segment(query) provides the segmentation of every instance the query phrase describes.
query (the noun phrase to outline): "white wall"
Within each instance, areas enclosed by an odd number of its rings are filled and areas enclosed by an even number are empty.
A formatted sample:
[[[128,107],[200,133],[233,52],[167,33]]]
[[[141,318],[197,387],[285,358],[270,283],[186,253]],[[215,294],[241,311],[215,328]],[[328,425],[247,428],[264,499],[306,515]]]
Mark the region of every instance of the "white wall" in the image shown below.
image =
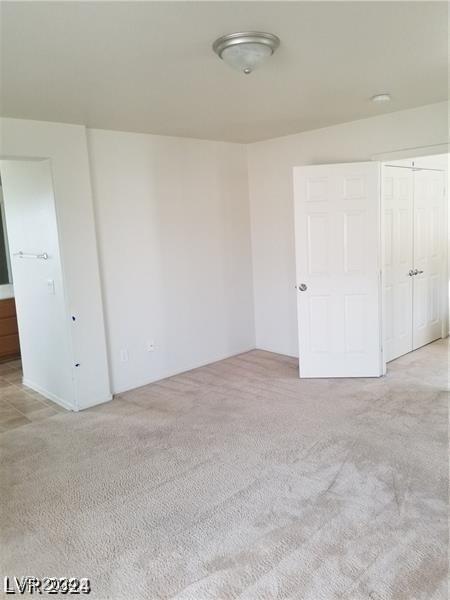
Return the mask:
[[[72,375],[72,363],[69,327],[70,323],[66,316],[66,307],[62,271],[50,160],[1,160],[0,167],[4,196],[8,239],[16,298],[16,304],[20,341],[20,349],[24,384],[68,408],[74,406],[76,398]],[[45,252],[48,256],[46,260],[35,258],[22,258],[17,255],[21,252],[28,254],[40,254]]]
[[[88,136],[111,368],[114,392],[119,392],[250,349],[255,347],[246,153],[243,145],[89,129]],[[155,351],[147,352],[146,344],[154,341]]]
[[[256,347],[293,356],[298,355],[295,279],[294,228],[293,209],[292,170],[294,166],[312,164],[371,160],[374,155],[398,150],[446,143],[448,131],[448,107],[446,102],[344,124],[248,145],[248,167],[253,266],[256,334]]]
[[[96,243],[95,228],[85,127],[80,126],[27,120],[3,118],[0,122],[1,130],[1,142],[0,155],[4,158],[48,158],[51,162],[66,300],[66,317],[70,324],[70,332],[73,361],[73,375],[76,392],[74,409],[82,408],[110,399],[110,390],[102,303]],[[73,314],[77,317],[75,323],[70,319]]]
[[[104,305],[113,391],[118,392],[255,347],[254,317],[256,321],[256,347],[296,356],[297,348],[292,172],[295,165],[372,159],[374,154],[444,143],[447,136],[447,105],[443,103],[244,146],[234,144],[88,129],[80,126],[2,118],[2,156],[51,158],[65,285],[67,289],[67,319],[74,313],[78,318],[71,331],[74,360],[83,366],[75,372],[78,408],[109,399],[109,391],[103,311]],[[97,257],[97,243],[100,254],[103,306]],[[155,352],[146,352],[147,342],[154,342]],[[95,197],[95,222],[90,177]]]

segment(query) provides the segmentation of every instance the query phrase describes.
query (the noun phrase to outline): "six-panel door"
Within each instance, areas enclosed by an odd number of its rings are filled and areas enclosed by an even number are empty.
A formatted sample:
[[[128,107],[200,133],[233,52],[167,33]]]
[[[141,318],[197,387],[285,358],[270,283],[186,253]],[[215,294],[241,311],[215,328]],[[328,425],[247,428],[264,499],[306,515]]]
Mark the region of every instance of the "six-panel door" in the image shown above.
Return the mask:
[[[304,167],[295,167],[294,172],[295,224],[300,377],[351,377],[380,376],[383,370],[381,350],[380,229],[380,168],[378,163],[371,162]]]
[[[384,250],[383,255],[384,287],[384,325],[385,359],[390,361],[441,337],[444,311],[442,285],[446,262],[444,235],[445,229],[444,183],[443,172],[395,166],[385,166],[383,173]]]
[[[412,169],[407,168],[385,166],[383,170],[383,211],[384,215],[383,224],[384,249],[383,256],[383,274],[384,312],[383,316],[384,334],[384,348],[385,360],[389,361],[411,351],[413,347],[412,314],[413,306],[414,262],[413,247],[413,223],[414,215],[413,206],[414,184],[414,174]]]

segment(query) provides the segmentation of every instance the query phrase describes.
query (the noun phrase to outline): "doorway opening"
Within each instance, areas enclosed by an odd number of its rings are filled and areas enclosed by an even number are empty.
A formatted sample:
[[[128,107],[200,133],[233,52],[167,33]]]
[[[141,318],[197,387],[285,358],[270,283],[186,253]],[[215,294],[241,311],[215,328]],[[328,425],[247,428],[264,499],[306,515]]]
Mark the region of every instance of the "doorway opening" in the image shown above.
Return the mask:
[[[20,358],[20,347],[13,282],[8,240],[7,228],[5,211],[1,180],[0,178],[0,364],[16,361]]]
[[[0,389],[3,411],[0,417],[0,429],[9,429],[57,415],[59,411],[73,406],[74,386],[71,366],[69,329],[66,308],[56,209],[50,159],[10,159],[0,161],[0,174],[2,184],[0,254],[0,369]],[[3,358],[11,359],[7,362],[1,362]],[[14,323],[11,311],[14,306]],[[11,345],[15,339],[16,347]]]
[[[294,182],[297,308],[299,335],[299,375],[306,378],[377,377],[385,374],[387,362],[448,335],[449,296],[448,291],[448,212],[446,186],[448,172],[448,154],[392,160],[387,159],[349,163],[294,167]]]
[[[448,335],[449,296],[448,291],[448,202],[446,192],[448,173],[448,154],[385,161],[382,166],[382,245],[383,313],[383,345],[384,359],[387,363],[405,354]]]

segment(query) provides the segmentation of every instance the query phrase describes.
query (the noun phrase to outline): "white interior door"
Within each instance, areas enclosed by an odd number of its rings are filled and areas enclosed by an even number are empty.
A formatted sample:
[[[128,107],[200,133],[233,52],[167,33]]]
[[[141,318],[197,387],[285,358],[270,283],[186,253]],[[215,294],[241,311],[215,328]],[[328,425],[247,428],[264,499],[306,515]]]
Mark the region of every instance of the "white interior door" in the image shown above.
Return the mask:
[[[65,311],[62,274],[51,170],[49,160],[3,160],[0,164],[14,288],[21,350],[24,383],[50,399],[70,408],[74,406],[74,391],[68,321]]]
[[[444,239],[445,225],[444,186],[444,174],[438,171],[424,170],[414,171],[414,268],[413,325],[413,350],[441,337],[443,312],[442,301],[442,279],[445,266],[445,243]]]
[[[383,170],[383,236],[384,240],[383,263],[384,337],[384,352],[386,361],[390,361],[412,350],[413,346],[412,316],[413,306],[413,274],[414,270],[413,241],[413,230],[414,212],[413,208],[414,180],[413,170],[408,168],[385,166]]]
[[[294,173],[295,221],[298,320],[299,336],[299,363],[300,377],[353,377],[380,376],[383,372],[381,345],[380,216],[380,167],[378,163],[370,162],[304,167],[295,167]]]

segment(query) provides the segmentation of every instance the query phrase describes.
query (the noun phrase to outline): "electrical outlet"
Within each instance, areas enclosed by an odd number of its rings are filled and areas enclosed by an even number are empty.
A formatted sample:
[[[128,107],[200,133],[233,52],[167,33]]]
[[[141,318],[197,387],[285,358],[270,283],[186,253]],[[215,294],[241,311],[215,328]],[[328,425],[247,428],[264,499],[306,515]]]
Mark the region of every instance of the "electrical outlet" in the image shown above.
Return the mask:
[[[128,351],[127,349],[121,349],[120,352],[120,358],[121,362],[127,362],[129,358]]]
[[[155,345],[153,340],[149,341],[147,341],[146,346],[146,348],[147,352],[151,352],[155,351]]]

